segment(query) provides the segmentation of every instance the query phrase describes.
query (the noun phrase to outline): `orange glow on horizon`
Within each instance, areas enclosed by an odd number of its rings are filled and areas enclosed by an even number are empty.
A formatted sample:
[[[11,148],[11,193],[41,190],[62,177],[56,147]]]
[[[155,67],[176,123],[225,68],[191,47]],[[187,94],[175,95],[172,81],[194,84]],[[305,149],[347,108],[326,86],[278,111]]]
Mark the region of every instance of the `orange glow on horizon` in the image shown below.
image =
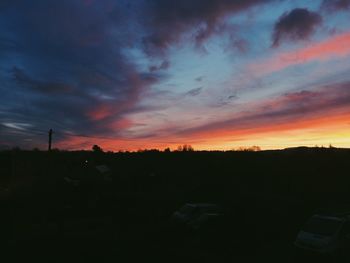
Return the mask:
[[[220,134],[219,132],[213,136],[219,139],[204,144],[197,145],[197,149],[219,149],[221,150],[237,148],[241,146],[251,146],[255,145],[259,146],[263,149],[280,149],[299,146],[328,146],[329,144],[338,147],[350,148],[350,114],[338,116],[317,118],[310,120],[303,120],[289,123],[272,125],[269,127],[254,128],[230,133],[226,131]],[[238,137],[238,141],[234,139]]]
[[[236,149],[241,146],[246,147],[255,145],[259,146],[263,149],[281,149],[289,147],[322,145],[327,146],[331,144],[336,147],[350,147],[350,113],[346,113],[337,115],[320,117],[315,117],[310,119],[298,120],[287,123],[274,124],[251,128],[233,129],[211,131],[204,131],[184,136],[177,136],[161,138],[162,142],[158,138],[142,139],[92,139],[72,137],[55,145],[59,148],[73,150],[81,149],[90,150],[93,144],[97,144],[107,151],[136,151],[142,149],[164,149],[168,147],[174,150],[179,145],[186,144],[190,144],[197,150],[229,150]]]

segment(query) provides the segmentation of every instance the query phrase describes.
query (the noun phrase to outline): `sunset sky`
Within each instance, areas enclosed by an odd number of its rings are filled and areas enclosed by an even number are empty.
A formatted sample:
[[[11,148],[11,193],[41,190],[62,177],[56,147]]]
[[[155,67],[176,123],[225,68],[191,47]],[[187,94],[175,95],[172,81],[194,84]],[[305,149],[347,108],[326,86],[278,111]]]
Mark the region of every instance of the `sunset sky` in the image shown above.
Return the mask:
[[[350,0],[128,0],[0,0],[0,149],[18,147],[30,149],[47,147],[47,130],[53,128],[53,147],[63,149],[90,149],[94,143],[106,150],[125,150],[177,148],[179,144],[191,144],[196,150],[228,150],[256,145],[264,149],[274,149],[298,146],[323,146],[350,147]]]

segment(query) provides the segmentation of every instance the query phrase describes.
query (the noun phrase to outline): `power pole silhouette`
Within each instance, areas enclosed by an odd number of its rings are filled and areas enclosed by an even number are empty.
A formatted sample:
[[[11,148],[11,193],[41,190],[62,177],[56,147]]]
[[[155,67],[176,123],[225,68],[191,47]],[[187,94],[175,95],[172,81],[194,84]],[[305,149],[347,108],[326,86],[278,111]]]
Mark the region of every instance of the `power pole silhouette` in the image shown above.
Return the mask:
[[[48,151],[51,151],[52,141],[52,137],[53,131],[51,128],[48,133],[49,135],[48,147]]]

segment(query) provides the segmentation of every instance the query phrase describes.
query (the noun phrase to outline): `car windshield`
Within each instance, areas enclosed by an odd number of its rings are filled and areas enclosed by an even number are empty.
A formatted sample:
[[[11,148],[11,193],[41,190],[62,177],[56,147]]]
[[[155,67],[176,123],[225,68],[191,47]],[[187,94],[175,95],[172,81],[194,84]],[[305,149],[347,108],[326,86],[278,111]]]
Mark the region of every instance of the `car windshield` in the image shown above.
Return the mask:
[[[341,221],[334,219],[317,217],[313,217],[305,224],[302,230],[306,232],[323,235],[330,236],[334,234],[340,227],[341,225]]]

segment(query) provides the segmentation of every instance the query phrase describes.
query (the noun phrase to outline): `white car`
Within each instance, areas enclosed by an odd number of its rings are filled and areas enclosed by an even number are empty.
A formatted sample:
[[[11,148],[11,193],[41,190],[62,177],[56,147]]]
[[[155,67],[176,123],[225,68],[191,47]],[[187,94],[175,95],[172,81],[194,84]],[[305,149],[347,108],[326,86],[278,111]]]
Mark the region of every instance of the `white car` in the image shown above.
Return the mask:
[[[350,241],[350,213],[348,214],[334,214],[336,215],[328,214],[316,214],[309,219],[298,234],[294,244],[299,248],[323,254],[331,254],[344,248],[348,248]]]

